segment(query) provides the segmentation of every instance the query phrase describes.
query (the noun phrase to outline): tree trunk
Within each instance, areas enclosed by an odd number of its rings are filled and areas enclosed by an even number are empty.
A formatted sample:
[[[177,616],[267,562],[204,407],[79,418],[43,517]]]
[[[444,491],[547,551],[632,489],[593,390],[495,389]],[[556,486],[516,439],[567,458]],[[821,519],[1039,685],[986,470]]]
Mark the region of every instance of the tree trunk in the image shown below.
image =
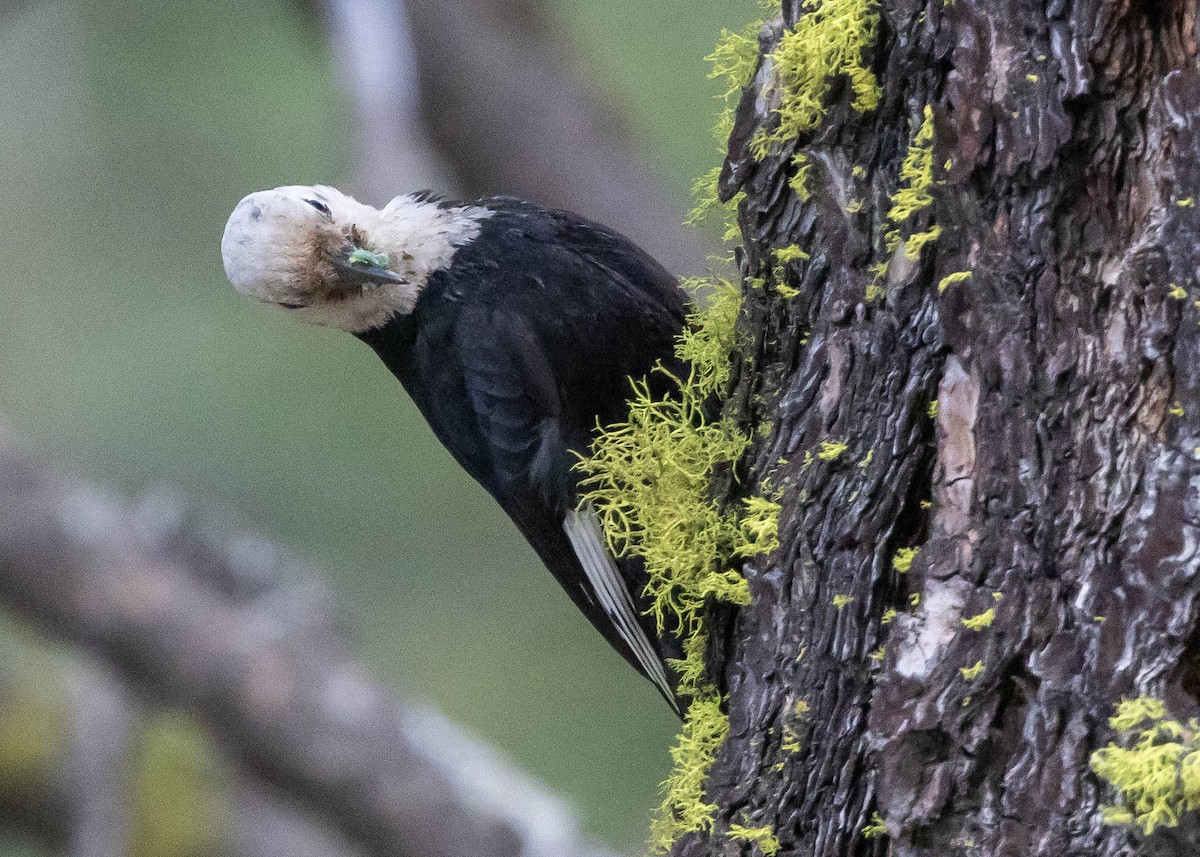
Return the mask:
[[[750,337],[728,408],[759,437],[736,485],[781,487],[780,550],[745,567],[754,602],[736,613],[721,646],[731,729],[707,780],[715,824],[678,841],[675,855],[772,853],[729,827],[769,828],[784,855],[1192,855],[1200,838],[1196,812],[1152,833],[1103,821],[1100,808],[1118,797],[1089,767],[1090,755],[1115,737],[1108,721],[1121,697],[1155,696],[1178,721],[1199,713],[1200,666],[1196,595],[1200,587],[1200,320],[1199,302],[1200,96],[1194,3],[1189,0],[944,0],[883,2],[861,61],[879,82],[877,105],[863,105],[852,72],[828,76],[819,123],[797,136],[762,147],[796,93],[777,49],[786,37],[859,0],[784,0],[783,19],[763,28],[756,76],[743,93],[720,186],[725,200],[741,190],[742,274],[764,281],[747,288],[741,324]],[[810,256],[781,264],[773,252],[793,244]],[[887,832],[864,836],[876,812]]]

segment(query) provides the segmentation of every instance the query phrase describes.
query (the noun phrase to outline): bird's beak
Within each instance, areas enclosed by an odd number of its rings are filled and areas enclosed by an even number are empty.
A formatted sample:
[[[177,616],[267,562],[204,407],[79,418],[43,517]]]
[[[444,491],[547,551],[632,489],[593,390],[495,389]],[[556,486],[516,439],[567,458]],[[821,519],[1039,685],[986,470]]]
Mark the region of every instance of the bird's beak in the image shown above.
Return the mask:
[[[333,260],[334,266],[338,268],[349,281],[365,286],[372,285],[402,284],[407,281],[399,274],[389,269],[389,258],[384,254],[379,254],[351,245],[350,249]]]

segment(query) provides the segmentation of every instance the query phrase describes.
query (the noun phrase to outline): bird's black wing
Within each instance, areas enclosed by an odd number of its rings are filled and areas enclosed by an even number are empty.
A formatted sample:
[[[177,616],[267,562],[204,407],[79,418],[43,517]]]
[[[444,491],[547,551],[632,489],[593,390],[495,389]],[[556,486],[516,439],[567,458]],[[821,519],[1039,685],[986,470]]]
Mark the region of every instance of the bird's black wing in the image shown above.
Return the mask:
[[[674,694],[652,620],[642,615],[641,570],[636,561],[615,561],[607,549],[592,510],[580,506],[573,462],[588,451],[595,426],[623,419],[630,390],[628,376],[643,376],[659,359],[671,356],[674,338],[683,326],[684,302],[674,278],[621,236],[572,216],[511,203],[496,212],[477,241],[457,251],[451,268],[432,277],[411,318],[399,320],[393,334],[367,338],[406,386],[441,441],[469,473],[496,498],[583,613],[628,661],[654,682],[673,706]],[[407,341],[402,354],[386,354],[399,341]]]
[[[620,653],[653,682],[670,702],[674,702],[673,689],[651,624],[641,615],[639,586],[627,576],[607,548],[594,512],[587,506],[580,507],[572,467],[576,457],[564,438],[563,404],[553,366],[528,319],[503,308],[465,306],[460,313],[453,349],[475,420],[452,428],[448,446],[485,452],[487,470],[474,475],[492,493],[582,611]]]

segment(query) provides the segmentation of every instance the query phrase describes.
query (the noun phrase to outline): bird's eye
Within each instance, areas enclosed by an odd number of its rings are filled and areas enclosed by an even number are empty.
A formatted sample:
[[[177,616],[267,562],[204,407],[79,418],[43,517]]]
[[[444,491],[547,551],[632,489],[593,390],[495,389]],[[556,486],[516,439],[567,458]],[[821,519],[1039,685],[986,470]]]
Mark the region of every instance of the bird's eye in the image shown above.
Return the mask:
[[[324,203],[315,199],[306,199],[305,201],[323,215],[329,217],[331,214],[329,207]]]

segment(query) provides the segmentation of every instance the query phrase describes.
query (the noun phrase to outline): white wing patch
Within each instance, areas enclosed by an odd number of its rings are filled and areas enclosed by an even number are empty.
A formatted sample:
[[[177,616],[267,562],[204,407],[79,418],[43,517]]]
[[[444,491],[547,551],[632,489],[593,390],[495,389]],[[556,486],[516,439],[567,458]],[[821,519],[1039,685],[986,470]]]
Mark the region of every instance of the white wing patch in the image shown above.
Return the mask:
[[[568,514],[563,521],[563,528],[601,605],[622,638],[630,648],[645,672],[675,708],[675,697],[666,675],[662,659],[638,621],[636,607],[615,562],[606,548],[595,512],[587,505]]]

